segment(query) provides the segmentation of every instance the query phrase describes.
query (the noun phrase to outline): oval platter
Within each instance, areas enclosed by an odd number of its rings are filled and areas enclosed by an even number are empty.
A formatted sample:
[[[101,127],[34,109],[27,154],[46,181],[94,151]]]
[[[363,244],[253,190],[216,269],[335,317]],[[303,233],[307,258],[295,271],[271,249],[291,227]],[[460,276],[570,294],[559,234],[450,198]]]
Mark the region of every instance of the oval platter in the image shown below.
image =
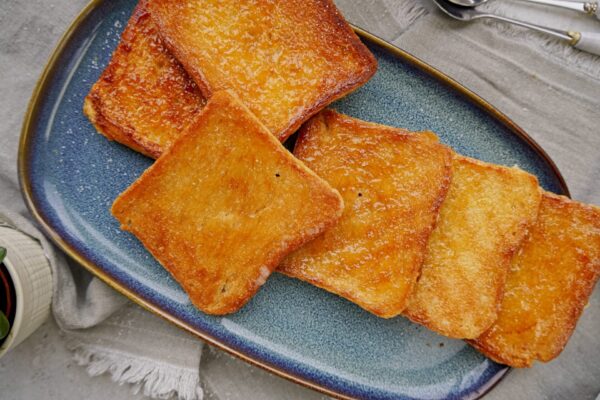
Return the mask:
[[[152,161],[99,135],[81,112],[83,99],[106,65],[136,1],[107,1],[95,0],[86,7],[61,39],[35,89],[24,123],[20,146],[19,171],[23,194],[32,213],[55,243],[79,263],[130,299],[208,342],[244,360],[296,382],[338,398],[401,399],[472,399],[480,397],[504,376],[508,368],[490,361],[461,341],[441,337],[402,318],[387,320],[376,318],[349,302],[304,283],[274,274],[251,302],[238,313],[224,317],[208,316],[195,309],[181,288],[134,237],[120,230],[109,209],[114,199],[148,167]],[[545,189],[568,196],[568,190],[557,168],[540,147],[515,124],[489,104],[453,80],[407,53],[356,27],[358,34],[379,60],[379,71],[367,85],[332,106],[340,111],[362,119],[415,130],[434,130],[444,142],[463,154],[499,164],[516,165],[536,175]]]

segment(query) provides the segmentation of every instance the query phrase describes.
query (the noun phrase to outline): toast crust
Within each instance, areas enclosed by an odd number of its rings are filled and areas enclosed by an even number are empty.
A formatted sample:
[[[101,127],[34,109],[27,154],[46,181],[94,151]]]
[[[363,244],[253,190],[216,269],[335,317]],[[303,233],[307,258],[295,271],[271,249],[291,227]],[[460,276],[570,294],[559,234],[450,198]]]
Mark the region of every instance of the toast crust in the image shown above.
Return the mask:
[[[427,254],[416,288],[404,313],[410,319],[446,336],[454,338],[476,338],[488,329],[496,319],[510,262],[515,252],[521,245],[530,227],[537,219],[541,197],[537,178],[515,167],[511,168],[490,164],[455,154],[453,161],[453,180],[447,197],[441,209],[437,226],[430,237]]]
[[[92,88],[84,102],[84,113],[90,120],[97,130],[109,139],[116,141],[152,158],[157,158],[172,144],[205,104],[205,100],[194,82],[185,71],[182,66],[168,51],[158,35],[156,27],[147,10],[147,0],[141,0],[136,7],[122,35],[121,40],[108,65]]]
[[[522,248],[513,260],[506,284],[506,291],[497,321],[483,336],[468,342],[488,357],[498,362],[515,367],[530,367],[536,359],[546,363],[558,356],[568,341],[600,275],[600,208],[579,203],[562,196],[544,193],[539,218]]]
[[[260,0],[228,1],[154,0],[149,5],[153,17],[167,46],[182,63],[198,85],[204,96],[210,97],[215,90],[233,89],[250,109],[282,142],[299,128],[301,124],[328,104],[362,85],[375,73],[377,66],[375,58],[363,44],[343,18],[331,0],[294,0],[275,2]]]
[[[264,126],[230,92],[216,92],[199,116],[173,145],[130,187],[116,199],[112,208],[113,215],[122,223],[122,229],[132,232],[181,285],[198,308],[209,314],[224,314],[235,312],[251,298],[284,256],[320,234],[335,223],[341,215],[343,204],[340,194],[290,154]]]
[[[337,225],[284,260],[278,270],[286,275],[303,280],[341,296],[380,317],[389,318],[402,313],[417,278],[424,257],[427,241],[436,221],[437,214],[450,184],[451,172],[451,151],[440,144],[432,134],[415,134],[399,129],[357,120],[325,109],[301,128],[294,154],[341,193],[346,206],[342,217]]]

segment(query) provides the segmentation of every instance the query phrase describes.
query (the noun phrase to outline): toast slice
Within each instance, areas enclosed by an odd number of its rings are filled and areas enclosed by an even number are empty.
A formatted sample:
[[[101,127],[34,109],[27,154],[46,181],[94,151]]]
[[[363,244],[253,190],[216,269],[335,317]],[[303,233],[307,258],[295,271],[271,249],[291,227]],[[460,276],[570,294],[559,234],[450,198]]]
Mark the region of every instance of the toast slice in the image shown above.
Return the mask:
[[[419,274],[429,236],[434,226],[438,211],[450,184],[451,174],[451,151],[439,144],[433,135],[417,134],[394,128],[353,119],[330,110],[324,110],[302,127],[294,154],[341,193],[346,206],[340,222],[324,234],[286,258],[279,267],[279,272],[308,282],[353,301],[361,307],[381,317],[390,318],[402,312]]]
[[[245,0],[206,1],[184,0],[153,0],[149,5],[151,13],[167,46],[181,62],[199,86],[203,94],[208,97],[216,90],[233,89],[250,109],[282,142],[299,128],[302,123],[329,103],[343,96],[363,84],[375,73],[377,65],[374,57],[361,42],[336,8],[332,0],[291,0],[276,2]]]
[[[205,101],[198,88],[180,64],[167,50],[158,35],[156,27],[147,10],[147,0],[141,0],[134,11],[109,64],[93,86],[84,103],[84,112],[99,132],[109,139],[123,144],[150,157],[157,158],[172,144],[204,105]]]
[[[484,354],[496,361],[515,367],[530,367],[535,360],[546,362],[558,356],[568,341],[600,275],[600,208],[575,202],[561,196],[545,193],[542,199],[539,218],[522,248],[513,261],[507,280],[505,293],[497,320],[490,329],[477,339],[469,342]]]
[[[199,116],[173,145],[130,187],[115,200],[112,211],[124,230],[132,232],[181,285],[198,308],[209,314],[224,314],[236,311],[252,297],[285,255],[321,233],[336,222],[341,215],[343,203],[339,194],[287,151],[267,129],[230,92],[216,92]]]
[[[496,319],[510,262],[515,252],[520,246],[532,224],[536,221],[541,199],[541,191],[535,177],[515,167],[511,168],[486,163],[455,154],[453,161],[453,175],[451,187],[440,212],[438,223],[430,238],[427,254],[419,280],[404,315],[412,320],[448,337],[459,338],[476,338],[489,328]]]

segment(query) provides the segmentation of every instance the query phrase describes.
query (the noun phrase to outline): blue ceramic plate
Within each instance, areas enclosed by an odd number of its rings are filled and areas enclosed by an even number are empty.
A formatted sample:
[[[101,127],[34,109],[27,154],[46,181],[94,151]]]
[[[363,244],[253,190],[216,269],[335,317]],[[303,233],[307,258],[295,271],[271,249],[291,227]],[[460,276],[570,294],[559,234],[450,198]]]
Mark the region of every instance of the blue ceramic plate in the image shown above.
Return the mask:
[[[222,318],[205,315],[193,307],[185,293],[134,237],[120,230],[109,209],[114,199],[137,178],[152,161],[98,134],[81,112],[84,97],[107,63],[136,2],[93,1],[83,12],[66,34],[50,61],[34,95],[24,127],[20,152],[20,172],[24,194],[32,211],[51,237],[72,257],[128,297],[211,343],[244,359],[294,381],[341,398],[406,399],[477,398],[495,384],[507,371],[506,367],[490,361],[461,341],[443,338],[402,318],[387,320],[377,318],[345,300],[306,284],[275,274],[249,304],[236,314]],[[333,106],[340,111],[367,120],[417,130],[433,130],[448,144],[461,153],[495,163],[519,166],[537,175],[545,189],[566,194],[564,182],[551,161],[519,128],[484,101],[417,59],[362,31],[357,31],[379,60],[379,71],[366,86]]]

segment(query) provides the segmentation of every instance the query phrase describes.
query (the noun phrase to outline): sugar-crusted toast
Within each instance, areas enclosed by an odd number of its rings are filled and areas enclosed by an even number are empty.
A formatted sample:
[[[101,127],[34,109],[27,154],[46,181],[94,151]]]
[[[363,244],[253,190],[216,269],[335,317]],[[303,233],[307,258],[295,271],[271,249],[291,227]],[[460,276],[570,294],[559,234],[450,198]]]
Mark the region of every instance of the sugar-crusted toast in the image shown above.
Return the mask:
[[[520,246],[532,224],[536,221],[542,193],[535,177],[515,167],[511,168],[490,164],[455,154],[453,161],[453,177],[449,192],[441,208],[437,225],[430,238],[427,253],[417,285],[404,313],[410,319],[446,336],[456,338],[476,338],[489,328],[496,319],[503,292],[507,272],[514,253]]]
[[[512,262],[506,284],[506,289],[498,318],[491,328],[478,338],[468,342],[484,354],[496,361],[515,367],[529,367],[536,360],[547,362],[558,356],[568,341],[600,275],[600,208],[579,203],[562,196],[544,193],[541,204],[539,219],[532,229],[522,248]]]
[[[378,316],[389,318],[402,313],[419,274],[429,236],[434,226],[438,211],[450,184],[451,164],[451,152],[431,134],[415,134],[399,129],[362,121],[325,109],[301,128],[294,154],[341,193],[346,209],[337,225],[286,258],[277,270],[291,277],[298,278],[346,298]]]
[[[117,198],[112,208],[113,215],[121,222],[122,228],[133,233],[182,286],[199,309],[211,314],[224,314],[236,311],[250,299],[285,255],[322,233],[342,215],[343,203],[339,194],[287,151],[277,140],[235,96],[228,92],[216,92],[198,117],[181,136],[136,182]]]
[[[196,82],[205,96],[209,97],[216,90],[233,89],[254,114],[282,141],[297,130],[304,121],[328,104],[365,83],[376,71],[376,60],[351,29],[331,0],[291,0],[279,2],[244,0],[209,1],[181,0],[153,0],[148,6],[166,44]]]
[[[157,158],[172,144],[204,105],[205,101],[198,88],[179,62],[171,55],[162,42],[147,9],[148,0],[141,0],[136,7],[122,35],[121,40],[108,65],[85,99],[84,112],[97,129],[110,140],[114,140],[148,156]]]

